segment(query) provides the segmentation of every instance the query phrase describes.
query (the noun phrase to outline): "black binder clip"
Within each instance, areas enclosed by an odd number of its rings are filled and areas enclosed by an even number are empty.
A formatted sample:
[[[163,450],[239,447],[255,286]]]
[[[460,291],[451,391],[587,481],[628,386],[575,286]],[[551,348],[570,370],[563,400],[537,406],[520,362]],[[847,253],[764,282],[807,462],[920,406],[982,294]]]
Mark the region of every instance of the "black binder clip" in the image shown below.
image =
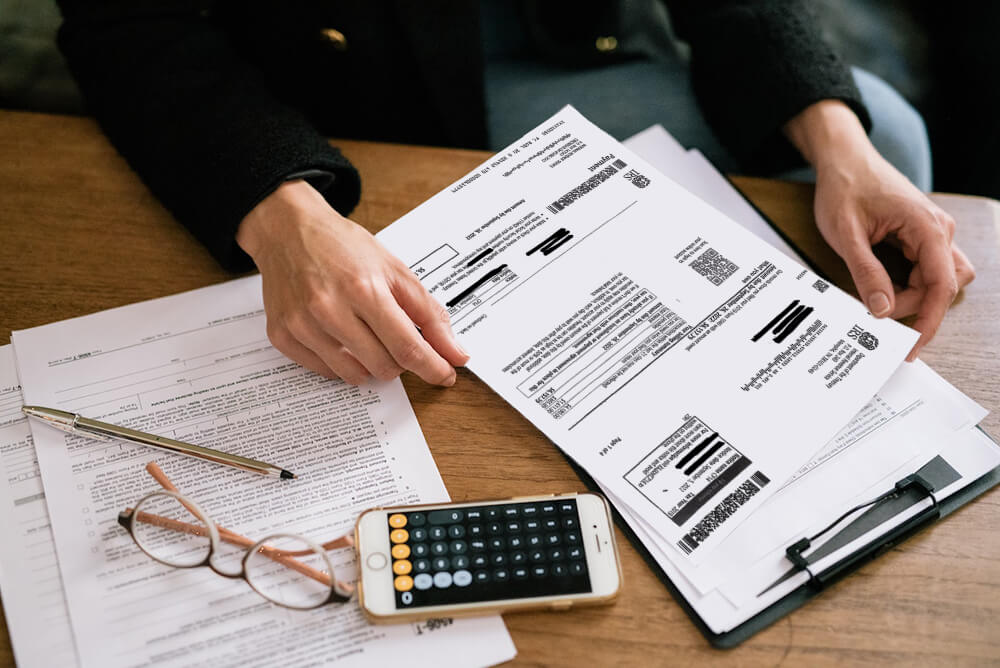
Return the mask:
[[[815,576],[810,569],[810,565],[808,559],[801,553],[811,548],[811,541],[808,537],[804,537],[786,548],[786,558],[799,570],[804,570],[809,576],[808,584],[815,584],[816,580]]]
[[[901,495],[911,488],[920,488],[931,499],[932,505],[928,510],[937,510],[938,506],[938,501],[934,493],[935,490],[933,485],[918,473],[913,473],[896,482],[894,488],[894,492],[897,497]]]

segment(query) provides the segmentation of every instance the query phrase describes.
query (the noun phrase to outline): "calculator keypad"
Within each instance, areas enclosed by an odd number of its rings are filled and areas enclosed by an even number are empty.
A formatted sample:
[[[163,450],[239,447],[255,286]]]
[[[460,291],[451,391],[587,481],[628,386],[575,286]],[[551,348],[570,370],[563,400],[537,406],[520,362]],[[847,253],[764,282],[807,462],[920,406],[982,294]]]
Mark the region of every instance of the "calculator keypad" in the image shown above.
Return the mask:
[[[581,539],[576,499],[471,507],[391,514],[388,518],[391,547],[393,582],[397,608],[590,592],[591,586]]]

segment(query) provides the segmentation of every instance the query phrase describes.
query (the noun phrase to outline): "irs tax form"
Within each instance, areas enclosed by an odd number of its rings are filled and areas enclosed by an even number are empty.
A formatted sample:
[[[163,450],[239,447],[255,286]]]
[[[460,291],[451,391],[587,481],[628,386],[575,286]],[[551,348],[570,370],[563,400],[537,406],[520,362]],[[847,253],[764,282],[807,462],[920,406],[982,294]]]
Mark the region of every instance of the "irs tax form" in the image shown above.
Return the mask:
[[[445,501],[448,497],[399,380],[355,386],[319,377],[283,357],[267,342],[259,275],[198,290],[13,333],[24,401],[83,413],[94,418],[282,464],[299,474],[294,482],[262,477],[125,443],[96,441],[34,424],[33,435],[79,662],[85,666],[291,666],[333,662],[345,666],[409,664],[468,666],[505,662],[516,653],[500,617],[375,627],[364,621],[356,601],[309,611],[294,611],[271,605],[242,582],[219,577],[206,568],[176,569],[161,565],[143,554],[115,521],[118,513],[158,486],[144,471],[145,463],[155,459],[180,490],[198,501],[217,523],[255,538],[278,532],[295,532],[323,542],[351,531],[360,510],[381,504]],[[349,548],[330,553],[342,579],[355,580],[355,553]],[[51,576],[56,555],[39,548]]]
[[[762,241],[664,176],[568,106],[514,144],[378,234],[380,241],[408,264],[431,293],[449,310],[457,337],[472,356],[469,367],[622,501],[648,520],[650,527],[689,563],[697,563],[845,425],[890,377],[918,336],[894,321],[875,319],[858,302]]]

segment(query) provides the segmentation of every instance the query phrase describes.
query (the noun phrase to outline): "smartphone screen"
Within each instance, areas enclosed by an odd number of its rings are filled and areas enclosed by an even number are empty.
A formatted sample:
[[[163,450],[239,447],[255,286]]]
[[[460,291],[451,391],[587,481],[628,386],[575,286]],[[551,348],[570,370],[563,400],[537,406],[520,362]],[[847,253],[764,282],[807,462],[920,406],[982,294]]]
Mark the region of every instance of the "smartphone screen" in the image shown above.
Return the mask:
[[[391,548],[391,573],[396,610],[462,603],[585,593],[593,591],[583,545],[577,499],[570,499],[391,513],[386,518]]]

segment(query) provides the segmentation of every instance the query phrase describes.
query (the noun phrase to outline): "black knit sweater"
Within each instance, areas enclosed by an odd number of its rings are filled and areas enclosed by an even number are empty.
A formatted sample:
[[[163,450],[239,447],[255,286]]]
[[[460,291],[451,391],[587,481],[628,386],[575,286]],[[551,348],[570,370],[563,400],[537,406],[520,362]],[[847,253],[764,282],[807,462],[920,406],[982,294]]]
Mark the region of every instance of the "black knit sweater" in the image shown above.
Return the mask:
[[[114,145],[167,208],[230,270],[248,270],[253,264],[233,241],[241,218],[290,175],[317,169],[334,175],[323,194],[335,209],[347,215],[360,199],[360,181],[356,170],[323,136],[484,148],[486,137],[478,4],[464,0],[344,0],[340,2],[169,0],[59,0],[65,19],[58,40],[89,108]],[[813,102],[830,97],[846,101],[868,127],[870,122],[848,70],[821,38],[804,0],[680,0],[667,3],[679,35],[691,44],[693,83],[705,115],[724,144],[749,169],[770,169],[791,164],[796,156],[780,131],[784,122]],[[564,53],[580,53],[579,66],[593,66],[616,58],[616,53],[593,54],[594,36],[614,34],[608,0],[575,0],[572,13],[579,18],[568,31],[558,12],[524,12],[535,23],[554,15],[553,25],[532,25],[530,32],[560,44],[560,29],[566,38]]]

